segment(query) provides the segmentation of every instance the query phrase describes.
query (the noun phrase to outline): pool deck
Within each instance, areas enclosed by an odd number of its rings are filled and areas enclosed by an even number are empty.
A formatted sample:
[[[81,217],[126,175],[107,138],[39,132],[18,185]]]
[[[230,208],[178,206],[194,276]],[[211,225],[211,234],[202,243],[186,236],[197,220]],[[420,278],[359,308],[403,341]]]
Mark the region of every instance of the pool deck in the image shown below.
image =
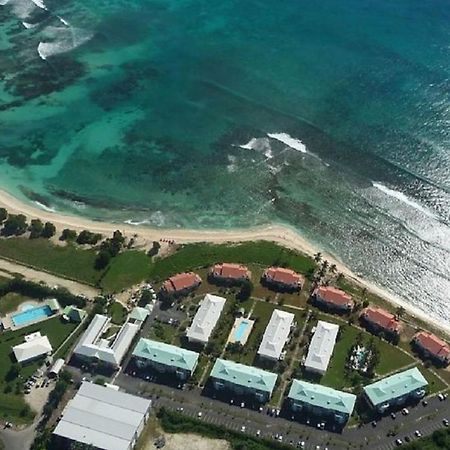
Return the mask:
[[[244,317],[240,317],[236,319],[235,320],[235,321],[232,328],[228,338],[227,343],[234,343],[238,342],[242,345],[245,345],[252,330],[254,325],[254,321],[246,318]],[[239,339],[235,339],[235,334],[238,329],[242,321],[248,322],[248,326],[246,328],[244,335]]]
[[[47,299],[41,302],[30,300],[25,301],[24,303],[20,304],[16,310],[6,315],[1,319],[1,323],[4,330],[8,330],[15,331],[44,321],[62,314],[62,310],[59,305],[58,310],[54,310],[52,307],[52,299]],[[50,316],[42,317],[24,324],[17,326],[14,323],[12,316],[19,313],[24,312],[23,306],[28,305],[34,307],[38,307],[47,305],[51,307],[53,314]]]

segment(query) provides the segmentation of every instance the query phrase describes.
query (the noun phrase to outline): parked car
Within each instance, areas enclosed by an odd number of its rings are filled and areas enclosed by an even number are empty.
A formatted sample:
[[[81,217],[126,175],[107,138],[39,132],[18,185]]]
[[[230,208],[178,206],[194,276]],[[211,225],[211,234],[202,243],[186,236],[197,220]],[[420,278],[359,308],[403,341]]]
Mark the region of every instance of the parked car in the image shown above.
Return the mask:
[[[444,418],[443,421],[444,426],[448,427],[449,426],[449,422],[448,419]]]
[[[419,430],[415,430],[414,435],[415,433],[415,436],[419,438],[423,436],[422,435],[420,431]]]
[[[404,442],[400,439],[396,439],[395,443],[397,446],[401,446],[403,443]]]
[[[242,425],[241,428],[241,432],[245,432],[246,430],[246,429],[245,425]]]
[[[403,415],[407,415],[409,414],[409,410],[407,408],[403,408],[401,411]]]

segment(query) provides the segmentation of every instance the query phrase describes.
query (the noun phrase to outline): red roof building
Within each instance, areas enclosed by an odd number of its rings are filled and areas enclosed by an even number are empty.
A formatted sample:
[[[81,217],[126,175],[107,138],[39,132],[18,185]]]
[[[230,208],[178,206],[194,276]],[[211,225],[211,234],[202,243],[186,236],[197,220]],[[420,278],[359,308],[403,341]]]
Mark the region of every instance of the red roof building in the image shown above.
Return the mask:
[[[161,289],[168,294],[178,294],[188,292],[194,289],[200,285],[202,280],[198,275],[192,272],[178,274],[171,277],[164,282]]]
[[[349,311],[353,309],[354,303],[351,296],[342,290],[335,287],[329,286],[321,286],[316,288],[313,294],[314,299],[319,303],[330,309],[345,311]]]
[[[431,357],[436,359],[443,363],[448,364],[450,361],[450,346],[444,341],[438,337],[431,333],[425,331],[421,331],[416,334],[413,339],[413,343],[419,348],[425,357]]]
[[[246,266],[240,264],[228,263],[221,263],[213,266],[210,275],[215,279],[220,281],[233,282],[237,282],[247,280],[251,278],[251,273]]]
[[[401,330],[401,325],[394,315],[385,310],[381,308],[372,307],[368,307],[362,311],[361,316],[360,316],[366,323],[377,331],[383,331],[394,334],[399,334]]]
[[[262,276],[262,280],[267,283],[273,286],[285,289],[290,289],[297,290],[301,289],[304,282],[303,276],[290,269],[278,267],[270,267],[265,270]]]

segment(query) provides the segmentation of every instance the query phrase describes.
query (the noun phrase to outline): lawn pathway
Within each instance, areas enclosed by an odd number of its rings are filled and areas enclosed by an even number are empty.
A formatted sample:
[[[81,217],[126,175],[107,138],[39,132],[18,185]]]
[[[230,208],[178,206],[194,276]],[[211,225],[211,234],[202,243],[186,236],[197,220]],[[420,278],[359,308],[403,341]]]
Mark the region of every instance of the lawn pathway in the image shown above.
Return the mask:
[[[299,361],[300,342],[302,342],[302,338],[305,332],[307,324],[309,320],[312,312],[308,310],[304,323],[299,336],[297,340],[296,346],[294,351],[289,365],[287,369],[284,373],[280,388],[281,394],[278,401],[276,405],[277,409],[280,409],[283,400],[286,394],[286,390],[293,373],[295,364]]]

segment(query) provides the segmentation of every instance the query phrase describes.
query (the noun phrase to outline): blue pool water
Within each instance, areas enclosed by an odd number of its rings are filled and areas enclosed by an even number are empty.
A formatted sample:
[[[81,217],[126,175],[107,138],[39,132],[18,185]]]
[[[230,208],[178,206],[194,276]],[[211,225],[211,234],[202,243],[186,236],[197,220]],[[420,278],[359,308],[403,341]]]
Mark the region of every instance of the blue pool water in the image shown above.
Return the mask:
[[[241,321],[235,332],[235,340],[237,341],[241,341],[245,334],[250,324],[248,321]]]
[[[16,327],[25,325],[26,324],[32,323],[43,318],[50,317],[53,313],[51,309],[47,304],[43,306],[28,308],[24,311],[20,313],[17,313],[11,316],[12,322]]]

